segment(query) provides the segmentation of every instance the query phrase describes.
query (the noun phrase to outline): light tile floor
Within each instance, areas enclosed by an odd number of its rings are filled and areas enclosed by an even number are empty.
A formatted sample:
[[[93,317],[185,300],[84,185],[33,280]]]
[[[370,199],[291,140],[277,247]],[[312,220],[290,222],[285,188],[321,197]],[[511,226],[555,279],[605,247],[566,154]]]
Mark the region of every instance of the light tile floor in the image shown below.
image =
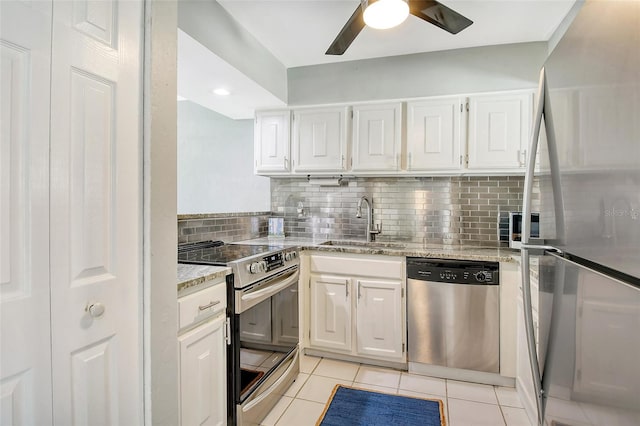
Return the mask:
[[[474,426],[478,425],[503,426],[531,426],[515,390],[511,388],[476,384],[416,375],[392,369],[375,367],[354,363],[301,355],[301,373],[286,393],[261,424],[265,426],[299,426],[314,425],[322,412],[334,386],[340,384],[393,394],[443,400],[447,426]]]

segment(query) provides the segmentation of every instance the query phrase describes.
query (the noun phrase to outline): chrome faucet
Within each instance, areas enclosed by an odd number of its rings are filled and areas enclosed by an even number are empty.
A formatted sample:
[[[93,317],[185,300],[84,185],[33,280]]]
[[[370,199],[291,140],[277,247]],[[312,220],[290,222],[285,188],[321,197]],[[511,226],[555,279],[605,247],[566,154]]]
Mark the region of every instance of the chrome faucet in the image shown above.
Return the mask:
[[[374,241],[376,235],[381,233],[381,229],[373,224],[373,209],[372,204],[366,196],[362,196],[359,200],[357,204],[356,214],[356,218],[362,218],[362,205],[364,201],[367,205],[368,208],[367,211],[366,242]]]

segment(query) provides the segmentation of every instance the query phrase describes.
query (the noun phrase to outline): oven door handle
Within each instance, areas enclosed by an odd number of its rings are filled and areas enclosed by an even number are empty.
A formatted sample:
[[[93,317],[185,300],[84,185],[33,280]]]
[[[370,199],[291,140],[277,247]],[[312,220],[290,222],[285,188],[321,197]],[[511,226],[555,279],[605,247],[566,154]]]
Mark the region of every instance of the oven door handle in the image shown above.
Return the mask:
[[[242,412],[248,412],[254,407],[262,402],[266,398],[270,396],[274,390],[278,388],[288,377],[291,373],[291,371],[295,368],[297,359],[299,355],[299,350],[296,350],[292,358],[291,357],[291,362],[284,373],[271,385],[263,392],[257,397],[242,408]]]
[[[240,299],[244,302],[248,302],[256,299],[265,298],[269,297],[277,293],[281,290],[287,287],[299,279],[299,269],[297,269],[296,272],[291,275],[278,284],[273,284],[266,287],[260,290],[242,295]]]

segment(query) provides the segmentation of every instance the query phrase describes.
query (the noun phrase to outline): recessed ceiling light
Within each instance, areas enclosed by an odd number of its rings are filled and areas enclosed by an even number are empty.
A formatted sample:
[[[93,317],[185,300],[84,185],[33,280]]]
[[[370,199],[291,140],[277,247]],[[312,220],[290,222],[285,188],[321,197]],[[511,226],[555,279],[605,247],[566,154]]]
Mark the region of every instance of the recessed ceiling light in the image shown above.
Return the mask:
[[[230,95],[230,91],[224,88],[218,88],[214,90],[213,89],[213,93],[220,96],[226,96]]]

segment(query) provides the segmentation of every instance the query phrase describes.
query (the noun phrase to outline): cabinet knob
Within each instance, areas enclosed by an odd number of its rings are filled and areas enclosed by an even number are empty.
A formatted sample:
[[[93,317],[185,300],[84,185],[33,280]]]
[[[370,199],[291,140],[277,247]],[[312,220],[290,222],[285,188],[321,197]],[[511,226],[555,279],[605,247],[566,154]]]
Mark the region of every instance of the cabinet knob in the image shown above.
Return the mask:
[[[85,308],[85,312],[88,312],[91,317],[93,318],[97,318],[101,317],[104,313],[105,311],[105,307],[102,303],[96,302],[94,303],[88,303],[86,307]]]

